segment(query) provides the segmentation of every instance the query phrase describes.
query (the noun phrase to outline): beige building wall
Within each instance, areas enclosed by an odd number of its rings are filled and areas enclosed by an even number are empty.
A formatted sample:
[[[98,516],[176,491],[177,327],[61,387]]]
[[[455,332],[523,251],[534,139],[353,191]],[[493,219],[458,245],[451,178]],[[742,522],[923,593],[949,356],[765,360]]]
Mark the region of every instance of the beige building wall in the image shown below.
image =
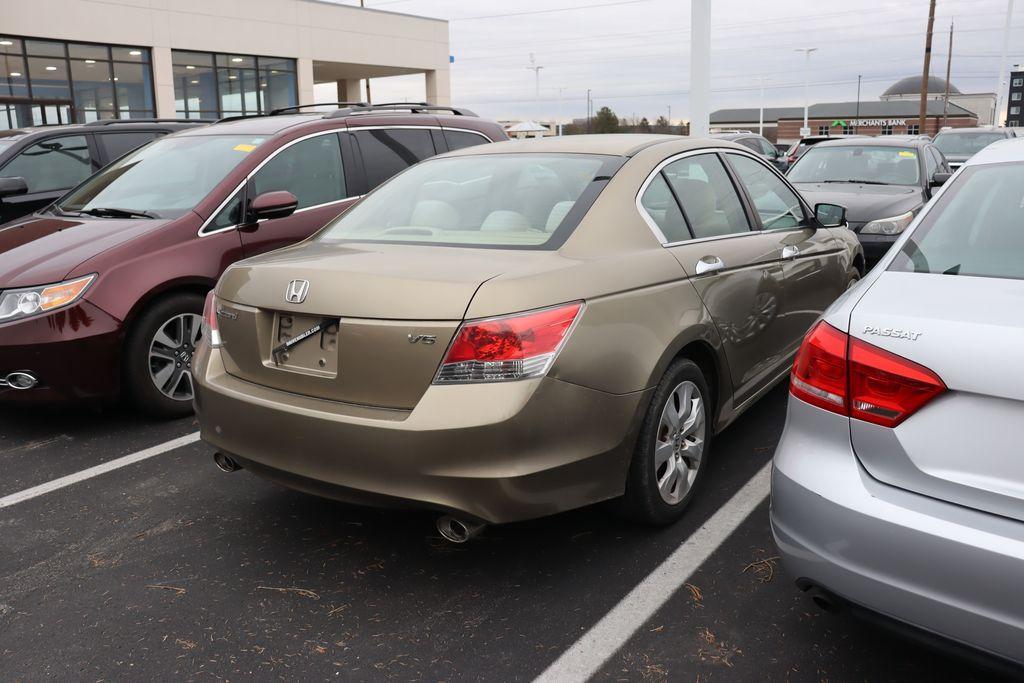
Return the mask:
[[[82,0],[33,0],[18,3],[17,9],[0,11],[3,32],[20,36],[150,47],[152,51],[154,84],[158,116],[174,116],[174,99],[170,49],[297,58],[299,104],[313,102],[313,83],[420,73],[424,74],[428,99],[437,104],[450,104],[449,38],[447,21],[336,4],[325,0],[105,0],[99,3]]]

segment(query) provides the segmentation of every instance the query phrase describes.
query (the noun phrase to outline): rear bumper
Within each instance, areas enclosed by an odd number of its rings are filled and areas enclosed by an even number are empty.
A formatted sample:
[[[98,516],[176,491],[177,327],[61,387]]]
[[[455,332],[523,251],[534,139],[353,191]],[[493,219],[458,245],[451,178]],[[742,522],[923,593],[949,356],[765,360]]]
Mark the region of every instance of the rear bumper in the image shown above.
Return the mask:
[[[544,516],[622,495],[640,411],[646,406],[650,391],[617,396],[552,379],[462,386],[431,386],[412,411],[385,410],[309,398],[248,383],[225,373],[220,354],[204,346],[196,357],[196,407],[204,442],[249,464],[256,473],[298,489],[360,504],[424,507],[456,512],[490,523],[503,523]]]
[[[1024,664],[1024,593],[1020,586],[1024,571],[1024,524],[958,507],[878,483],[861,468],[850,446],[848,420],[791,398],[785,432],[776,452],[772,481],[771,524],[785,566],[801,582],[822,587],[849,601],[899,621],[996,656]]]
[[[72,306],[44,315],[0,325],[0,378],[11,372],[28,372],[38,378],[39,384],[32,389],[20,390],[0,387],[0,402],[26,404],[80,400],[104,399],[116,396],[119,389],[119,354],[121,338],[121,323],[86,300]]]

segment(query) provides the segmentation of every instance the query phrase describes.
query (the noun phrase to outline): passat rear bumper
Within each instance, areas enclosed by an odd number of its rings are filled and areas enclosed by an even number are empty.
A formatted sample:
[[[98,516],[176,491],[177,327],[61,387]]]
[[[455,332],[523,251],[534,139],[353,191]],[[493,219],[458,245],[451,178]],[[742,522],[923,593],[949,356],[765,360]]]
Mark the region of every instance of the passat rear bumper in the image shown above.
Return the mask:
[[[821,587],[849,601],[912,626],[1005,659],[1024,664],[1024,591],[1020,590],[1024,569],[1024,524],[967,509],[884,485],[872,479],[860,465],[850,443],[848,418],[819,409],[791,396],[785,430],[776,453],[772,481],[771,524],[785,566],[801,584]]]
[[[622,495],[640,415],[650,398],[650,391],[614,395],[549,378],[486,384],[431,386],[411,411],[380,409],[312,398],[249,383],[225,373],[220,353],[202,345],[196,361],[196,407],[203,440],[262,475],[298,489],[360,504],[424,507],[456,512],[489,523],[503,523],[544,516]]]

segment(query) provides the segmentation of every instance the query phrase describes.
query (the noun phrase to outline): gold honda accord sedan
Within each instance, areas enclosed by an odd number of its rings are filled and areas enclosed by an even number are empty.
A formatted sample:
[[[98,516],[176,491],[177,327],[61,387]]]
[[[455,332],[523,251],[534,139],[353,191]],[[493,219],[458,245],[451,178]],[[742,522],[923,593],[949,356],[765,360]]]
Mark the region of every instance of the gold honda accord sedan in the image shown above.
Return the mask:
[[[672,136],[602,135],[505,142],[457,151],[417,164],[383,185],[305,242],[230,266],[206,301],[204,341],[195,358],[196,404],[202,434],[223,470],[246,469],[294,488],[355,503],[428,507],[444,512],[438,527],[450,540],[463,540],[485,523],[503,523],[543,516],[613,498],[635,519],[662,524],[678,518],[697,491],[717,434],[787,374],[802,338],[820,313],[862,275],[863,253],[839,206],[809,207],[779,173],[745,148],[728,142]]]

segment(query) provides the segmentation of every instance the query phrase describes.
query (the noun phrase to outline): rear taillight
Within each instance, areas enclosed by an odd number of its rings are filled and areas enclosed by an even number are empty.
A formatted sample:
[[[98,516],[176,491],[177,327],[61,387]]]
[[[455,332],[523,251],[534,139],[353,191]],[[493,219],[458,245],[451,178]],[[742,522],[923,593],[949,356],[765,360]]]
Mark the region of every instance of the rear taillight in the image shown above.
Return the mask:
[[[462,323],[434,380],[434,384],[447,384],[517,380],[542,376],[547,372],[575,322],[583,306],[582,301],[571,304],[519,314]]]
[[[794,363],[790,388],[792,394],[804,401],[833,412],[888,427],[895,427],[946,390],[946,386],[934,372],[916,363],[863,341],[849,336],[824,322],[819,322],[805,338]]]
[[[223,344],[220,334],[219,329],[216,312],[218,304],[212,289],[208,294],[205,301],[202,322],[202,338],[209,344],[211,348],[220,348]]]

